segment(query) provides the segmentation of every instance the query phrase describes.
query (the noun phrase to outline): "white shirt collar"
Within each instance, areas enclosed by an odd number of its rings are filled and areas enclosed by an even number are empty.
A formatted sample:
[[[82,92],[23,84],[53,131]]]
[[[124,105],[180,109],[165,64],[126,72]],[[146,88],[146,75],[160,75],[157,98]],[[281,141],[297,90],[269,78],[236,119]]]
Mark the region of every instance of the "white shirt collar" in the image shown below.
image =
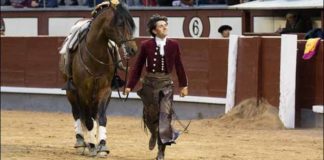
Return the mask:
[[[162,39],[158,37],[155,37],[156,45],[160,47],[160,55],[163,56],[164,56],[165,52],[164,54],[164,47],[166,44],[167,37],[166,37]]]
[[[156,40],[157,45],[160,44],[161,44],[165,45],[167,37],[166,39],[166,37],[162,39],[158,37],[155,37],[155,42]]]

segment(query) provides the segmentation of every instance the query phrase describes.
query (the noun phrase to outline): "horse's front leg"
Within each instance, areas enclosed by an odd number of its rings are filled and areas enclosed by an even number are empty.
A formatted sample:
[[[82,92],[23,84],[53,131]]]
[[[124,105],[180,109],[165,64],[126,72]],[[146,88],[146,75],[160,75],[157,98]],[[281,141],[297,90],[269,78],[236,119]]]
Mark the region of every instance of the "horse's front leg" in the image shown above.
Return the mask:
[[[93,117],[89,115],[86,115],[85,125],[88,131],[89,141],[88,145],[89,151],[89,156],[96,156],[97,154],[96,146],[97,138],[96,140],[97,128],[97,123]]]
[[[79,102],[77,98],[78,98],[75,92],[67,91],[67,96],[72,108],[72,111],[73,117],[75,121],[74,128],[75,130],[76,142],[74,146],[79,154],[84,154],[86,146],[85,139],[84,141],[84,136],[82,128],[82,126],[80,118],[80,104],[77,102]]]
[[[107,139],[106,128],[107,121],[106,112],[107,108],[110,101],[111,95],[111,89],[107,89],[109,90],[106,92],[102,92],[100,100],[98,106],[98,120],[99,124],[98,133],[99,134],[98,137],[99,142],[98,147],[98,155],[104,157],[108,155],[110,151],[109,150],[107,146],[106,137]]]

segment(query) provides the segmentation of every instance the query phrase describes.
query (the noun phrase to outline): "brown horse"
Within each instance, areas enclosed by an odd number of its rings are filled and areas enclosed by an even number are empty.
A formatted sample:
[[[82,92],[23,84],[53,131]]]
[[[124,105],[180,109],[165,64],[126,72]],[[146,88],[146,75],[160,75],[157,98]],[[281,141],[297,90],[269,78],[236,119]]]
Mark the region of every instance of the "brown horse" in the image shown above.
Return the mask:
[[[75,122],[76,141],[75,148],[83,152],[88,147],[90,156],[95,156],[98,154],[101,156],[106,156],[109,152],[106,142],[106,124],[107,120],[106,115],[106,110],[110,100],[112,90],[111,86],[115,68],[117,63],[119,63],[116,53],[115,47],[108,45],[108,42],[115,42],[119,48],[123,49],[126,53],[125,54],[130,57],[135,55],[137,51],[137,47],[135,41],[133,41],[133,35],[135,24],[129,12],[124,5],[115,0],[107,1],[97,6],[92,15],[93,16],[86,35],[79,43],[78,47],[69,54],[73,55],[72,64],[72,80],[76,90],[67,90],[67,97],[72,107],[72,111]],[[85,143],[83,128],[89,136],[89,143]],[[67,82],[67,75],[65,75],[65,79]]]

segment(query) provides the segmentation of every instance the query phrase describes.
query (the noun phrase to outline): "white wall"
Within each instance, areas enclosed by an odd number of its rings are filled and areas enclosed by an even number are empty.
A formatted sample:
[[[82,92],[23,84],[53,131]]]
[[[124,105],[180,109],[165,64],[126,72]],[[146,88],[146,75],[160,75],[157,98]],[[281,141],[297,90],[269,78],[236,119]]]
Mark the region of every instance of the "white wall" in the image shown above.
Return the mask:
[[[49,31],[49,36],[64,36],[64,37],[68,35],[70,31],[70,28],[79,20],[83,18],[81,17],[76,17],[72,18],[49,18],[49,25],[48,23]]]
[[[254,32],[257,33],[271,33],[275,32],[279,27],[284,28],[286,23],[285,18],[281,17],[254,17],[253,22],[254,20],[254,26],[253,24]]]
[[[139,17],[133,17],[133,19],[135,23],[136,29],[135,27],[134,37],[138,37],[139,35],[139,31],[140,25],[139,20],[140,22]]]
[[[168,26],[169,34],[168,32],[169,37],[173,37],[182,38],[184,37],[183,29],[183,25],[184,19],[183,17],[168,17]]]
[[[37,36],[38,34],[38,19],[36,18],[4,18],[5,27],[6,27],[5,35],[8,36]]]
[[[68,35],[71,27],[73,26],[75,22],[76,22],[80,19],[83,19],[80,17],[75,17],[73,18],[49,18],[49,36],[64,36],[64,37]],[[139,35],[139,19],[140,18],[137,17],[133,18],[136,26],[136,28],[134,34],[135,37],[138,37]]]

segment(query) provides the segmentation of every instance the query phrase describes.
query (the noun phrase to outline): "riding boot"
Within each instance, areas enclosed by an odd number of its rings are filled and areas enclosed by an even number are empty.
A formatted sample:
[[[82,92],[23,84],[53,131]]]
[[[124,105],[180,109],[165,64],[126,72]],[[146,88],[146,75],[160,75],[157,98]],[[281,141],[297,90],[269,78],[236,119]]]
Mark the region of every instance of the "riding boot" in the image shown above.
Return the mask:
[[[72,74],[72,57],[71,53],[66,53],[68,54],[67,57],[66,72],[66,76],[67,74],[68,79],[62,88],[62,90],[76,90],[76,88],[73,83]]]
[[[158,147],[158,154],[156,160],[164,160],[165,151],[166,145],[162,144],[159,144]]]
[[[155,147],[157,139],[157,135],[154,133],[152,133],[149,141],[149,150],[153,150]]]
[[[146,122],[146,126],[147,126],[151,134],[151,136],[149,142],[149,150],[153,150],[155,148],[157,141],[158,132],[157,131],[158,124],[153,122],[154,123],[150,122]]]

